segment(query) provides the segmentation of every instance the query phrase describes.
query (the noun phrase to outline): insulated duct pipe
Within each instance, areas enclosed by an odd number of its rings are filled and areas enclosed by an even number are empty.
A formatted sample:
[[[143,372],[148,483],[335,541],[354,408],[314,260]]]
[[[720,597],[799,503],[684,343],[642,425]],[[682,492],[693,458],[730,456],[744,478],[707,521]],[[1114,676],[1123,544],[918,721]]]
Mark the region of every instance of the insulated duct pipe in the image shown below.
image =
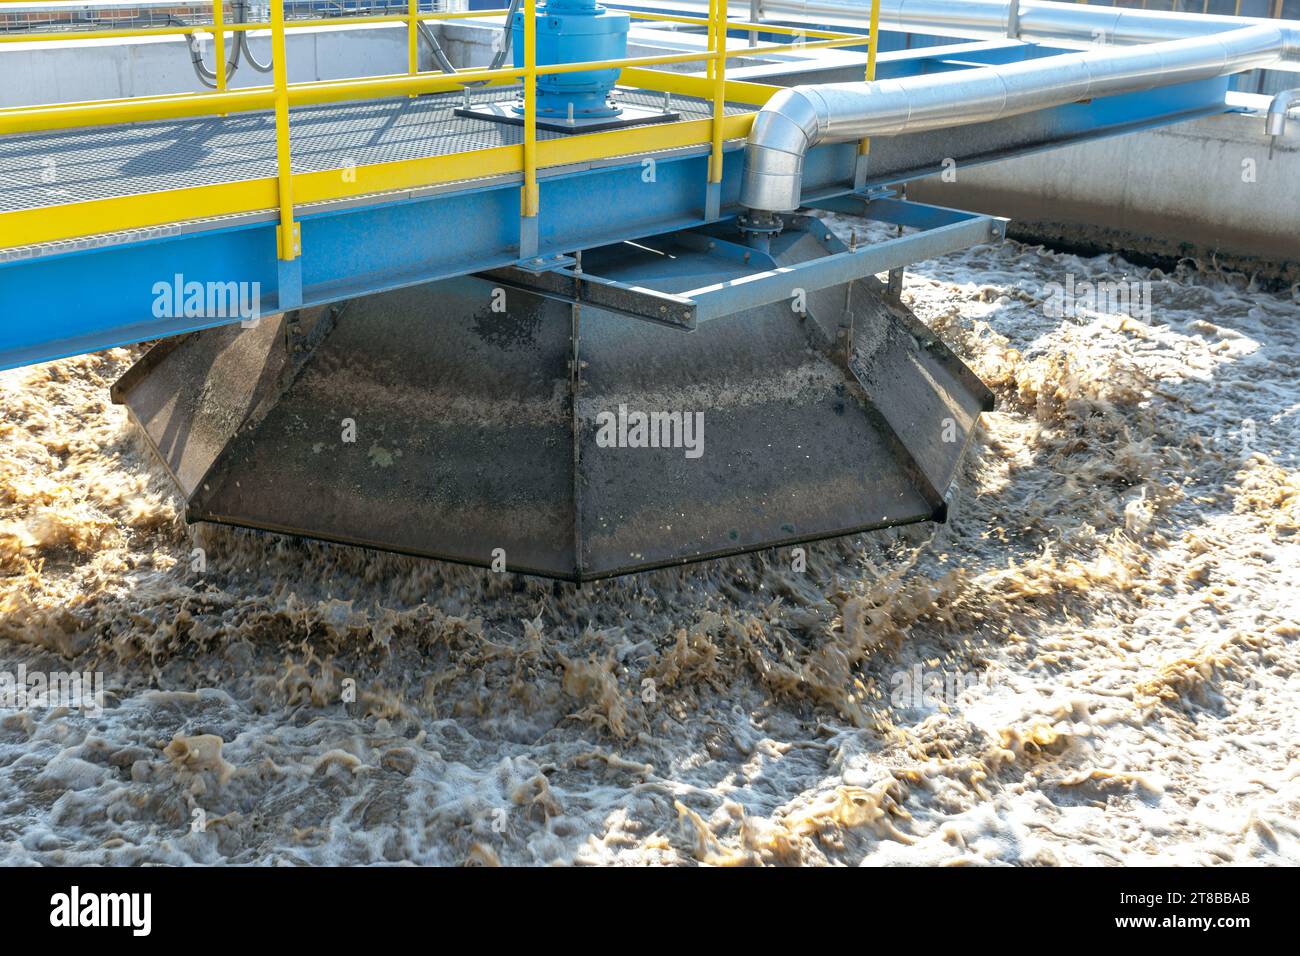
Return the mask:
[[[1193,38],[1051,56],[1015,63],[871,82],[799,86],[777,92],[758,113],[748,139],[741,195],[742,205],[761,211],[791,211],[799,207],[804,155],[808,149],[820,143],[849,142],[872,136],[902,134],[978,123],[1103,96],[1134,92],[1270,66],[1285,55],[1288,38],[1277,26],[1259,25]]]
[[[1300,89],[1289,89],[1276,94],[1271,101],[1266,118],[1266,133],[1275,139],[1285,133],[1288,113],[1291,109],[1300,104]]]
[[[1289,89],[1277,93],[1272,100],[1266,118],[1266,125],[1265,132],[1270,138],[1269,157],[1271,160],[1279,138],[1285,133],[1289,111],[1300,101],[1300,89]]]

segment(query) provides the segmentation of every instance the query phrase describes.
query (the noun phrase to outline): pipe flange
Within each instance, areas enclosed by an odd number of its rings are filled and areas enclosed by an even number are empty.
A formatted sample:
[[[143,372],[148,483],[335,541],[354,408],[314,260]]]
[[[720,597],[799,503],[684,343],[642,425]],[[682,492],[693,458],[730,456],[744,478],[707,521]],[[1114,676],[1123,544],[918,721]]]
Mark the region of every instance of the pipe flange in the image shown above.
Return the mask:
[[[759,210],[751,210],[736,217],[736,223],[741,233],[775,236],[783,230],[785,225],[784,220],[777,213]]]

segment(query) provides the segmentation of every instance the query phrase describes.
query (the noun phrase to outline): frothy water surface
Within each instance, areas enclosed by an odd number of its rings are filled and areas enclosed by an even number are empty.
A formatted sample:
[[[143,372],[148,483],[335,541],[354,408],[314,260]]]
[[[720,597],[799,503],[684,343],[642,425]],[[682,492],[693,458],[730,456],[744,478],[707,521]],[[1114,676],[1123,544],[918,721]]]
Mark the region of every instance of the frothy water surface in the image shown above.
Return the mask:
[[[0,374],[0,671],[102,671],[108,692],[103,712],[0,708],[0,863],[837,863],[1300,863],[1300,587],[1300,302],[1188,264],[1172,276],[1109,257],[1082,259],[1008,242],[921,264],[908,274],[905,299],[999,394],[966,460],[950,522],[809,546],[807,573],[794,573],[784,551],[575,587],[231,529],[185,528],[168,484],[107,392],[139,352],[126,348]],[[1087,311],[1062,320],[1043,301],[1071,275],[1077,280],[1149,282],[1149,318]],[[868,234],[861,222],[834,219],[838,232]]]

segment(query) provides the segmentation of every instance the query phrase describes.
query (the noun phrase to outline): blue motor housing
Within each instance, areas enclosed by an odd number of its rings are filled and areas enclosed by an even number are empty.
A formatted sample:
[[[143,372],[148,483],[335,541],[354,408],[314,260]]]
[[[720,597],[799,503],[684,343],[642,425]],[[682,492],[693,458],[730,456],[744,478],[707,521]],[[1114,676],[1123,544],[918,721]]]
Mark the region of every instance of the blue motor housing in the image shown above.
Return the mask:
[[[548,0],[536,11],[536,53],[538,65],[617,59],[626,57],[629,14],[609,10],[592,0]],[[542,76],[537,79],[537,114],[544,117],[585,119],[617,116],[621,111],[608,97],[622,71],[610,69]],[[524,66],[524,27],[526,12],[518,11],[512,25],[512,45],[514,66]],[[524,108],[520,104],[514,109],[521,114]]]

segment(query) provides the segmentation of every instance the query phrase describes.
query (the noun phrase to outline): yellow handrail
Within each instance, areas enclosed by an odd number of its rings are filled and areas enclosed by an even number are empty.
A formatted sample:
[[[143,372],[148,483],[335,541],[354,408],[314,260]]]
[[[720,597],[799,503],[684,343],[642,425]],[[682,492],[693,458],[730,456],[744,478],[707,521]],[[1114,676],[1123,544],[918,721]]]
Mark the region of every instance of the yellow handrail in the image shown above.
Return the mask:
[[[280,260],[294,260],[301,250],[293,213],[292,173],[290,154],[289,100],[287,78],[286,47],[283,13],[284,0],[270,0],[273,53],[273,71],[275,98],[275,129],[276,133],[279,218],[278,243]]]
[[[93,30],[46,31],[26,33],[0,33],[0,43],[53,42],[69,40],[120,39],[144,37],[183,36],[198,33],[212,33],[216,28],[215,22],[172,26]],[[345,27],[360,25],[390,23],[410,23],[410,13],[393,14],[296,20],[286,22],[286,31],[334,26]],[[500,16],[509,11],[503,8],[499,10],[447,12],[429,12],[416,14],[420,21],[462,19]],[[233,32],[267,30],[270,25],[266,22],[224,23],[224,31]],[[0,0],[0,4],[18,2],[22,0]]]
[[[872,0],[869,25],[868,55],[865,76],[866,82],[873,82],[876,74],[879,28],[880,0]],[[859,146],[859,155],[864,157],[868,155],[870,150],[870,137],[861,139]]]
[[[30,107],[0,107],[0,134],[217,115],[274,109],[277,175],[261,189],[275,185],[278,209],[277,252],[282,260],[293,260],[302,253],[294,211],[295,180],[303,186],[301,202],[420,182],[438,174],[407,167],[415,160],[360,168],[375,171],[343,186],[322,187],[321,173],[293,173],[290,151],[290,110],[295,107],[452,91],[472,83],[501,84],[523,81],[525,103],[522,145],[492,150],[491,171],[521,174],[521,216],[531,219],[534,236],[540,203],[538,176],[539,159],[548,165],[691,145],[708,145],[709,215],[716,215],[726,139],[744,136],[752,116],[726,116],[728,97],[747,104],[761,104],[776,88],[726,80],[728,30],[753,30],[796,37],[795,43],[770,43],[746,48],[746,55],[868,44],[868,79],[875,72],[879,0],[873,0],[870,35],[804,30],[729,19],[727,0],[710,0],[709,19],[627,11],[634,19],[678,21],[708,28],[707,50],[539,66],[536,57],[537,0],[524,0],[523,67],[469,70],[453,74],[419,72],[418,22],[505,15],[506,10],[420,13],[417,0],[409,0],[404,14],[284,21],[284,0],[271,0],[270,23],[226,23],[221,0],[212,0],[212,24],[39,35],[39,39],[154,36],[211,33],[216,41],[218,88],[212,91]],[[710,119],[591,134],[538,144],[535,87],[540,76],[610,69],[629,70],[626,79],[640,88],[682,93],[711,102]],[[289,83],[286,33],[315,26],[347,26],[364,23],[405,23],[408,32],[407,71],[403,74],[355,79]],[[268,29],[272,36],[274,68],[271,86],[225,89],[226,52],[223,33]],[[255,189],[223,185],[205,188],[203,209],[256,206]],[[706,63],[705,77],[642,69],[694,61]],[[166,212],[156,203],[131,215],[139,222],[159,221]],[[476,175],[476,162],[438,162],[439,170],[465,169],[460,175]],[[67,217],[58,216],[59,223],[42,229],[43,233],[70,232]],[[28,212],[0,214],[0,220],[27,221]],[[141,197],[123,197],[108,204],[116,210]],[[0,42],[37,39],[37,35],[0,37]],[[239,202],[221,198],[240,192]],[[191,207],[178,202],[176,209],[187,213]]]
[[[224,16],[224,0],[212,0],[214,51],[214,68],[216,75],[216,91],[225,92],[227,85],[225,47],[223,24]]]
[[[750,30],[774,34],[832,39],[844,39],[855,38],[859,43],[862,39],[861,35],[842,32],[816,30],[799,27],[790,27],[744,20],[730,20],[726,21],[729,29]],[[615,6],[612,9],[622,10],[635,19],[659,22],[677,23],[713,27],[712,19],[679,15],[658,14],[627,9]]]
[[[407,28],[408,36],[408,75],[415,76],[418,72],[418,0],[408,0]]]
[[[719,46],[719,19],[718,12],[720,5],[720,0],[710,0],[710,6],[708,16],[707,42],[706,46],[711,51],[716,51]],[[716,58],[712,57],[706,63],[706,78],[712,80],[716,77],[717,63]]]
[[[40,131],[263,110],[274,106],[273,88],[253,87],[235,91],[180,94],[27,107],[0,108],[0,134]],[[414,77],[404,74],[348,80],[300,82],[289,86],[290,106],[316,105],[450,91],[478,81],[509,81],[521,78],[525,71],[516,67],[493,70],[469,70],[453,74],[419,74]],[[632,57],[612,60],[535,66],[535,76],[594,70],[669,64],[704,60],[714,54],[694,51],[686,53]],[[747,48],[747,54],[861,44],[861,36],[849,39]],[[664,82],[672,82],[670,73]]]
[[[536,128],[536,80],[538,73],[535,45],[536,19],[536,0],[526,0],[524,12],[524,47],[525,68],[523,73],[525,110],[524,121],[523,163],[524,182],[521,197],[521,214],[525,217],[535,217],[539,210],[539,190],[536,177],[537,151]]]
[[[713,66],[712,117],[712,139],[709,169],[709,183],[721,183],[723,167],[722,136],[725,100],[725,70],[727,35],[727,0],[712,0],[714,15],[713,33],[715,45],[710,62]]]

